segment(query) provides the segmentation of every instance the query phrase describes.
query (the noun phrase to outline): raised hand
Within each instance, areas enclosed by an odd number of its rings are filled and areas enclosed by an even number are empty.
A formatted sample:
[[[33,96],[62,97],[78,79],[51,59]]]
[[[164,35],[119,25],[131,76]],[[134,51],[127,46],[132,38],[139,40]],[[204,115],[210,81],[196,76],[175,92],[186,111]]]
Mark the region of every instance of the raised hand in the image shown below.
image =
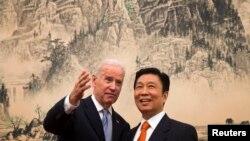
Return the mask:
[[[90,74],[88,71],[89,70],[84,69],[86,70],[83,70],[83,71],[79,77],[78,80],[75,85],[69,97],[69,101],[71,104],[76,106],[78,101],[84,96],[84,94],[85,90],[89,89],[91,87],[90,83],[89,83],[91,79]]]

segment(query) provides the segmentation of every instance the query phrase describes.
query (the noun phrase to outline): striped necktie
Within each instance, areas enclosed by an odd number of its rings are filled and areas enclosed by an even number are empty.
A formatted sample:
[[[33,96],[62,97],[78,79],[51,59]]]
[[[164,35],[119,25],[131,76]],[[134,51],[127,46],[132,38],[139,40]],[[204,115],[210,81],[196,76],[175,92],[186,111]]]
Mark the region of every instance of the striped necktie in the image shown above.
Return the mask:
[[[148,122],[146,121],[142,124],[141,128],[141,132],[139,137],[137,141],[146,141],[146,136],[147,130],[150,126]]]
[[[105,138],[105,141],[112,141],[112,123],[111,116],[108,110],[104,109],[102,110],[103,116],[102,121]]]

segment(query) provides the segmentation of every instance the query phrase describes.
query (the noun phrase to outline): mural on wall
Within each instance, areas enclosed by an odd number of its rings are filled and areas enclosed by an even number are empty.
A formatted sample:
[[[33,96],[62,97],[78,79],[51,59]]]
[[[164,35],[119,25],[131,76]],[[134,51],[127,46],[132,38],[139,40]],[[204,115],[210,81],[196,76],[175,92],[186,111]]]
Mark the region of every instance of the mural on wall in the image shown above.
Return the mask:
[[[200,140],[206,140],[206,124],[249,124],[250,114],[248,108],[250,104],[250,11],[250,0],[0,0],[0,123],[0,139],[10,140],[15,139],[25,140],[30,138],[37,139],[56,140],[55,136],[44,131],[42,125],[43,118],[48,110],[60,99],[69,93],[73,87],[76,79],[83,69],[87,68],[91,71],[98,61],[108,58],[116,58],[125,64],[127,72],[122,92],[118,101],[114,106],[116,110],[128,120],[132,127],[139,123],[141,116],[134,103],[132,85],[135,71],[141,68],[149,66],[158,67],[169,75],[171,79],[170,92],[164,109],[169,116],[175,119],[192,124],[197,128]]]

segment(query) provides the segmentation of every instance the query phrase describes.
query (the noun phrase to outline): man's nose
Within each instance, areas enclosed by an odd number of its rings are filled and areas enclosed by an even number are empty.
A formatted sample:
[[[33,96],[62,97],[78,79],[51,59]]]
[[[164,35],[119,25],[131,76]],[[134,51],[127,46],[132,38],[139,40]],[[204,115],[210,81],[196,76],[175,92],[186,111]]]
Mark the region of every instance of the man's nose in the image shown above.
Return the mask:
[[[110,85],[110,89],[115,90],[116,86],[116,84],[114,80]]]
[[[143,87],[142,92],[141,90],[141,95],[147,95],[148,93],[148,91],[147,87]]]

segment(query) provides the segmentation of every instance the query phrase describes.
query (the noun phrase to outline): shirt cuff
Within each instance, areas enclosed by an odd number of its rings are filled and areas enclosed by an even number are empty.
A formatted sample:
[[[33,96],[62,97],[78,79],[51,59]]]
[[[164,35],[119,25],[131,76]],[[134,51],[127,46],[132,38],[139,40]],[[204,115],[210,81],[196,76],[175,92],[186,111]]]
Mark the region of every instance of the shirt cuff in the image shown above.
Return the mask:
[[[64,111],[68,114],[72,113],[74,109],[75,110],[80,104],[80,101],[78,101],[76,106],[72,105],[69,101],[69,95],[67,95],[64,101]]]

